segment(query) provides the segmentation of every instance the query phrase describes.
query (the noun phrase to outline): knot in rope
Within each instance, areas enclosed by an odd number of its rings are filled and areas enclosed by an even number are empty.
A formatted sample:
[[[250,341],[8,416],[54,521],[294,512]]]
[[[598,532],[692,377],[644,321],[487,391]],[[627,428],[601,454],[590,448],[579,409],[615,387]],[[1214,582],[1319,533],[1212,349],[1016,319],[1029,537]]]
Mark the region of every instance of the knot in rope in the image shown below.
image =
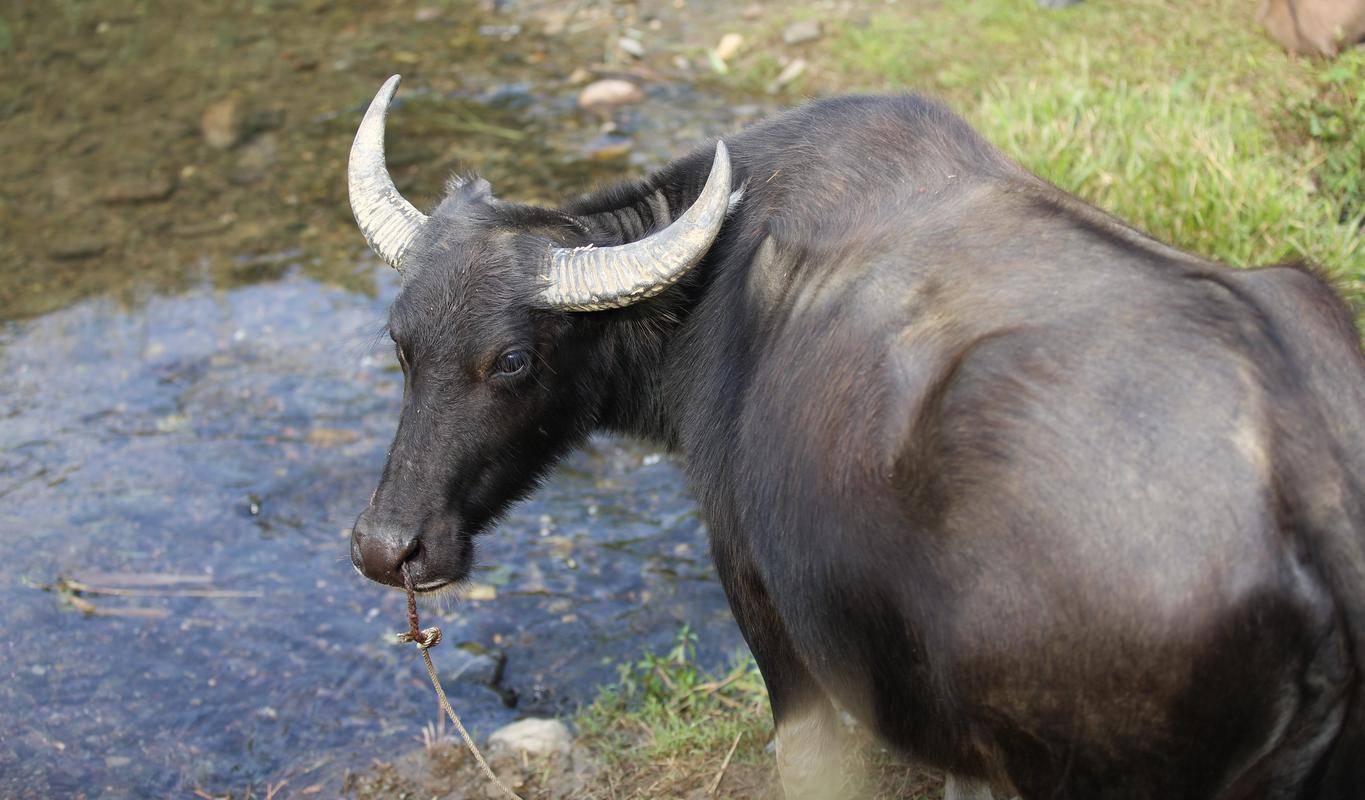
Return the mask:
[[[440,643],[442,636],[442,632],[439,627],[430,627],[414,632],[410,630],[398,633],[396,637],[399,643],[415,642],[421,649],[425,650]]]

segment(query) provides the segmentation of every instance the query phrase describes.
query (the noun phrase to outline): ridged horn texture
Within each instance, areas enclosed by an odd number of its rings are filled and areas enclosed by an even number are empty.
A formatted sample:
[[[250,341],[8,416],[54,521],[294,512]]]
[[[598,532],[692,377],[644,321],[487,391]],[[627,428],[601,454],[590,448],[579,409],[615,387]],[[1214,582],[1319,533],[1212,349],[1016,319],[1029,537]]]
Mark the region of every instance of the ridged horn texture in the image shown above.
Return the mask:
[[[706,254],[720,230],[727,213],[731,190],[731,167],[726,146],[718,140],[711,170],[699,197],[685,213],[666,228],[636,242],[610,247],[551,248],[546,258],[543,278],[549,283],[539,297],[546,306],[568,310],[587,311],[619,308],[658,294],[678,280]]]
[[[384,147],[385,125],[389,107],[400,81],[400,75],[393,75],[382,86],[372,101],[361,123],[351,148],[348,165],[349,200],[355,219],[366,241],[378,256],[401,273],[404,255],[428,219],[399,194],[387,170]]]

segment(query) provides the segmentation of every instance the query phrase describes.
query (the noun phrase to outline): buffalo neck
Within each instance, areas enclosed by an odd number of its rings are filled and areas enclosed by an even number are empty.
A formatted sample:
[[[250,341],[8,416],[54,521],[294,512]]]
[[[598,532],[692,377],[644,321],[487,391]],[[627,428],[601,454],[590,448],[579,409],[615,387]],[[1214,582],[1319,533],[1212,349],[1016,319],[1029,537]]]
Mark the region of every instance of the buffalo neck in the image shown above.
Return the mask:
[[[731,232],[742,224],[739,207],[729,217],[710,253],[675,285],[657,296],[621,309],[583,314],[578,322],[594,345],[593,364],[601,370],[596,383],[603,388],[594,421],[597,429],[643,438],[675,451],[683,446],[682,428],[687,405],[696,392],[689,380],[700,372],[709,345],[697,329],[696,311],[713,303],[710,296],[733,282],[720,280],[721,275],[743,269],[747,259],[736,259]],[[596,246],[612,246],[637,240],[668,225],[691,206],[705,184],[712,156],[707,148],[671,163],[645,180],[610,188],[566,206],[564,210],[582,223]],[[733,185],[744,186],[744,175],[737,169]]]
[[[617,311],[591,315],[598,339],[598,363],[606,366],[600,383],[605,389],[596,423],[600,429],[644,439],[690,456],[698,429],[721,430],[729,422],[716,400],[730,387],[738,389],[746,372],[750,331],[739,321],[752,311],[744,287],[762,238],[741,232],[753,227],[742,208],[733,212],[710,254],[676,285],[657,297]],[[699,409],[714,409],[719,415],[709,417]]]

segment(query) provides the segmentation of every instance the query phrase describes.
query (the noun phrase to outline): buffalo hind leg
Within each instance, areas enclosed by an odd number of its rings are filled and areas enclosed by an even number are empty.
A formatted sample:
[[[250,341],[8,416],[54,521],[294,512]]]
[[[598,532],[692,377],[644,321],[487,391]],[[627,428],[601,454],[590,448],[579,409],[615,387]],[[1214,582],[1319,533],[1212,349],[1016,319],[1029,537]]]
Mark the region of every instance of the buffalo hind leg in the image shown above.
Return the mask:
[[[843,734],[838,715],[827,696],[803,664],[747,555],[737,553],[738,546],[731,537],[729,548],[718,537],[712,540],[712,555],[734,616],[763,676],[769,695],[776,733],[777,765],[786,800],[832,800],[854,795],[844,769]]]
[[[714,538],[711,552],[731,609],[763,676],[769,695],[775,724],[777,764],[786,800],[828,800],[859,796],[859,777],[847,773],[846,740],[838,714],[826,694],[805,668],[763,586],[746,555],[738,555]],[[945,800],[995,800],[987,783],[946,775]]]

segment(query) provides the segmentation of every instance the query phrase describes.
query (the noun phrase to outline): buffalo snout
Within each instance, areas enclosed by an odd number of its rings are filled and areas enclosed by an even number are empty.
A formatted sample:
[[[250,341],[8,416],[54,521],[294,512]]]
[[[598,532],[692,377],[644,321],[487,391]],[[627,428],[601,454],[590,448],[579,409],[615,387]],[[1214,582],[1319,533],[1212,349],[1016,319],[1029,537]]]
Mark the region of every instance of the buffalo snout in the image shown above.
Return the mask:
[[[352,529],[351,544],[351,556],[353,564],[362,575],[379,583],[399,587],[404,585],[401,571],[404,564],[409,564],[409,571],[415,586],[419,584],[418,575],[421,571],[423,548],[419,537],[395,528],[373,522],[367,513],[361,515]]]
[[[392,586],[403,586],[403,565],[410,561],[417,561],[422,551],[422,540],[407,532],[369,522],[363,514],[351,530],[351,561],[362,575],[375,582],[388,584]],[[415,562],[409,566],[409,576],[420,565]]]
[[[450,528],[457,527],[452,520],[429,520],[416,534],[407,526],[387,524],[376,519],[372,508],[361,514],[352,530],[351,543],[351,559],[357,570],[365,577],[382,584],[402,588],[404,584],[402,570],[406,566],[413,588],[419,591],[432,591],[462,579],[468,568],[469,555],[459,536]]]

